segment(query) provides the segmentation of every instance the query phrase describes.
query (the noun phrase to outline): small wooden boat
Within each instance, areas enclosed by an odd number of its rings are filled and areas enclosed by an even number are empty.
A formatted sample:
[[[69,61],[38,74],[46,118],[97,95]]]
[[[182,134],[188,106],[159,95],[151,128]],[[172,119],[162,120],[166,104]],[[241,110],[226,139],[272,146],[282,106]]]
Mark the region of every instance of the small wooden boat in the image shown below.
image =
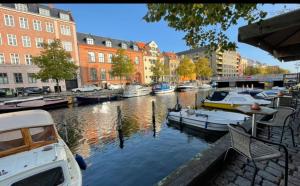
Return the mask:
[[[79,164],[66,144],[60,137],[56,129],[55,124],[51,116],[47,111],[41,110],[32,110],[28,111],[25,111],[9,113],[0,115],[0,165],[1,169],[0,180],[0,185],[6,186],[19,185],[63,185],[82,186],[82,176]]]
[[[77,102],[79,104],[88,104],[99,103],[109,101],[113,101],[118,100],[118,96],[117,95],[109,96],[100,96],[92,95],[90,96],[76,96]]]
[[[3,105],[16,104],[23,102],[31,101],[36,100],[42,100],[43,98],[43,96],[39,96],[37,97],[33,97],[21,99],[17,99],[6,101],[3,102]]]
[[[181,109],[176,111],[172,110],[169,112],[167,117],[168,121],[175,122],[174,124],[181,125],[198,130],[221,132],[225,132],[228,131],[227,123],[228,124],[241,124],[249,118],[247,115],[238,113],[222,111],[220,110],[208,110],[200,109],[196,110],[188,109]]]

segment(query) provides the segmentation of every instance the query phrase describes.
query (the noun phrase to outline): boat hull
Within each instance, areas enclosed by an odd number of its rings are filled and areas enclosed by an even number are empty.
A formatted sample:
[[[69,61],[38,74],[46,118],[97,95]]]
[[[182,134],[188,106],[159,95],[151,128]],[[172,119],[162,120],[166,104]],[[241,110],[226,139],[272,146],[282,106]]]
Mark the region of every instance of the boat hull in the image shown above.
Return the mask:
[[[171,89],[167,90],[155,90],[153,91],[155,95],[156,94],[164,94],[174,92],[174,89]]]
[[[140,91],[133,91],[129,92],[128,90],[128,92],[124,92],[122,96],[123,97],[125,98],[136,97],[149,95],[151,92],[151,90],[142,90]]]
[[[229,110],[236,110],[236,106],[237,107],[242,105],[237,104],[233,104],[221,103],[205,102],[204,102],[202,106],[207,107],[222,109]]]
[[[113,101],[118,100],[118,96],[101,97],[95,96],[96,97],[81,96],[76,96],[77,102],[77,103],[82,105],[85,104],[91,104],[104,102],[109,101]]]

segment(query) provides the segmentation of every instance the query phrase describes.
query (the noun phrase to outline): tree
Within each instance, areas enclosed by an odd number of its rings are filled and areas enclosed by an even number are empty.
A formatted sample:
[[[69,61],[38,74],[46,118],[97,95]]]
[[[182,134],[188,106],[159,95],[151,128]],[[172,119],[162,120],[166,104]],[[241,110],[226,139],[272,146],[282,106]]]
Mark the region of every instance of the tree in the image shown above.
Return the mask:
[[[119,49],[116,54],[116,55],[112,57],[112,64],[111,75],[114,76],[118,76],[121,83],[122,77],[126,77],[130,76],[134,73],[135,69],[133,64],[126,54],[124,49]]]
[[[228,36],[224,33],[233,25],[237,25],[238,20],[242,19],[250,23],[258,20],[262,20],[267,14],[266,12],[259,10],[257,4],[244,4],[240,3],[234,4],[227,4],[223,3],[213,4],[212,3],[206,4],[178,4],[165,3],[161,4],[147,4],[148,11],[143,19],[148,22],[157,22],[163,19],[167,22],[169,26],[177,30],[186,32],[184,38],[187,45],[193,48],[209,45],[210,51],[214,51],[220,47],[221,50],[232,50],[236,48],[236,43],[229,40]]]
[[[206,58],[201,58],[193,64],[195,64],[195,70],[196,76],[200,78],[200,79],[205,78],[211,77],[212,75],[212,70],[209,65],[209,60]]]
[[[252,66],[247,66],[245,69],[245,70],[244,74],[247,75],[252,75],[261,74],[261,72],[260,68]]]
[[[183,78],[189,77],[187,78],[192,78],[193,73],[194,75],[195,70],[195,66],[191,59],[187,57],[184,57],[182,61],[180,63],[177,69],[178,76],[179,75],[185,77]]]
[[[64,80],[68,80],[72,79],[77,76],[76,75],[76,71],[79,67],[72,62],[71,61],[71,54],[63,49],[62,45],[60,40],[56,39],[51,44],[43,43],[43,49],[40,54],[40,56],[36,56],[32,58],[33,64],[37,65],[40,69],[40,70],[35,76],[40,79],[45,80],[50,79],[54,79],[56,82],[58,92],[60,91],[58,87],[59,87],[59,81]]]
[[[154,66],[151,66],[151,70],[153,74],[154,78],[155,76],[155,81],[158,82],[160,78],[166,75],[169,75],[170,73],[170,69],[165,65],[164,64],[164,63],[160,61],[156,61]]]

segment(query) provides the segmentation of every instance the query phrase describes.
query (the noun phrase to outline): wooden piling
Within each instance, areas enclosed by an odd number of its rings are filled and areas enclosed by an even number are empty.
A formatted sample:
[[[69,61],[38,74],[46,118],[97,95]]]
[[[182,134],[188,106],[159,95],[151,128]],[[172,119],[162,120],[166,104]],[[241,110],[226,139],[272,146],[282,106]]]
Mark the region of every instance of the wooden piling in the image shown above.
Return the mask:
[[[197,101],[198,103],[197,98],[197,93],[195,93],[195,109],[197,109]]]
[[[119,131],[122,127],[122,123],[121,119],[122,115],[121,117],[121,111],[120,106],[117,106],[117,128]]]
[[[152,101],[152,122],[155,126],[155,103],[156,102]]]

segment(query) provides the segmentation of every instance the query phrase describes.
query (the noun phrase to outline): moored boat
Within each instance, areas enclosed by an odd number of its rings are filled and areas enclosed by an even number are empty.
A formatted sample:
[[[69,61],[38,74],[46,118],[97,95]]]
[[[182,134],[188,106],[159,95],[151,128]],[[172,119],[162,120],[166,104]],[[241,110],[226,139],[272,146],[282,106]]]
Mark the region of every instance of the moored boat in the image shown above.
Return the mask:
[[[113,96],[107,95],[109,96],[103,96],[92,95],[88,96],[76,96],[77,102],[79,104],[88,104],[99,103],[103,102],[110,101],[118,100],[118,96],[116,95],[111,95]]]
[[[126,98],[132,97],[136,97],[141,96],[148,95],[150,94],[152,90],[151,91],[151,87],[145,87],[140,85],[136,85],[134,84],[132,85],[126,85],[122,96]]]
[[[16,104],[23,102],[31,101],[36,100],[42,100],[43,98],[43,96],[39,96],[37,97],[33,97],[21,99],[17,99],[6,101],[5,101],[2,103],[3,105]]]
[[[0,185],[14,186],[21,185],[63,185],[82,186],[82,175],[79,166],[70,150],[64,141],[60,137],[56,129],[55,124],[51,116],[47,111],[39,110],[32,110],[28,111],[25,111],[9,113],[0,115],[0,166],[1,168]]]
[[[155,85],[154,85],[153,89],[153,93],[156,94],[162,94],[174,92],[175,88],[175,86],[173,86],[168,83],[164,82],[165,83],[159,83]]]
[[[271,101],[264,100],[260,99],[255,99],[249,95],[245,94],[239,94],[238,92],[230,91],[214,91],[207,99],[203,100],[203,106],[230,110],[236,110],[235,108],[242,105],[251,105],[254,103],[258,103],[259,105],[263,105],[263,106],[271,104]]]
[[[181,84],[177,86],[176,90],[179,91],[187,91],[196,90],[197,89],[196,85],[195,85],[192,83],[183,83],[185,84]]]
[[[211,89],[213,87],[211,85],[207,84],[203,84],[198,87],[200,89]]]

